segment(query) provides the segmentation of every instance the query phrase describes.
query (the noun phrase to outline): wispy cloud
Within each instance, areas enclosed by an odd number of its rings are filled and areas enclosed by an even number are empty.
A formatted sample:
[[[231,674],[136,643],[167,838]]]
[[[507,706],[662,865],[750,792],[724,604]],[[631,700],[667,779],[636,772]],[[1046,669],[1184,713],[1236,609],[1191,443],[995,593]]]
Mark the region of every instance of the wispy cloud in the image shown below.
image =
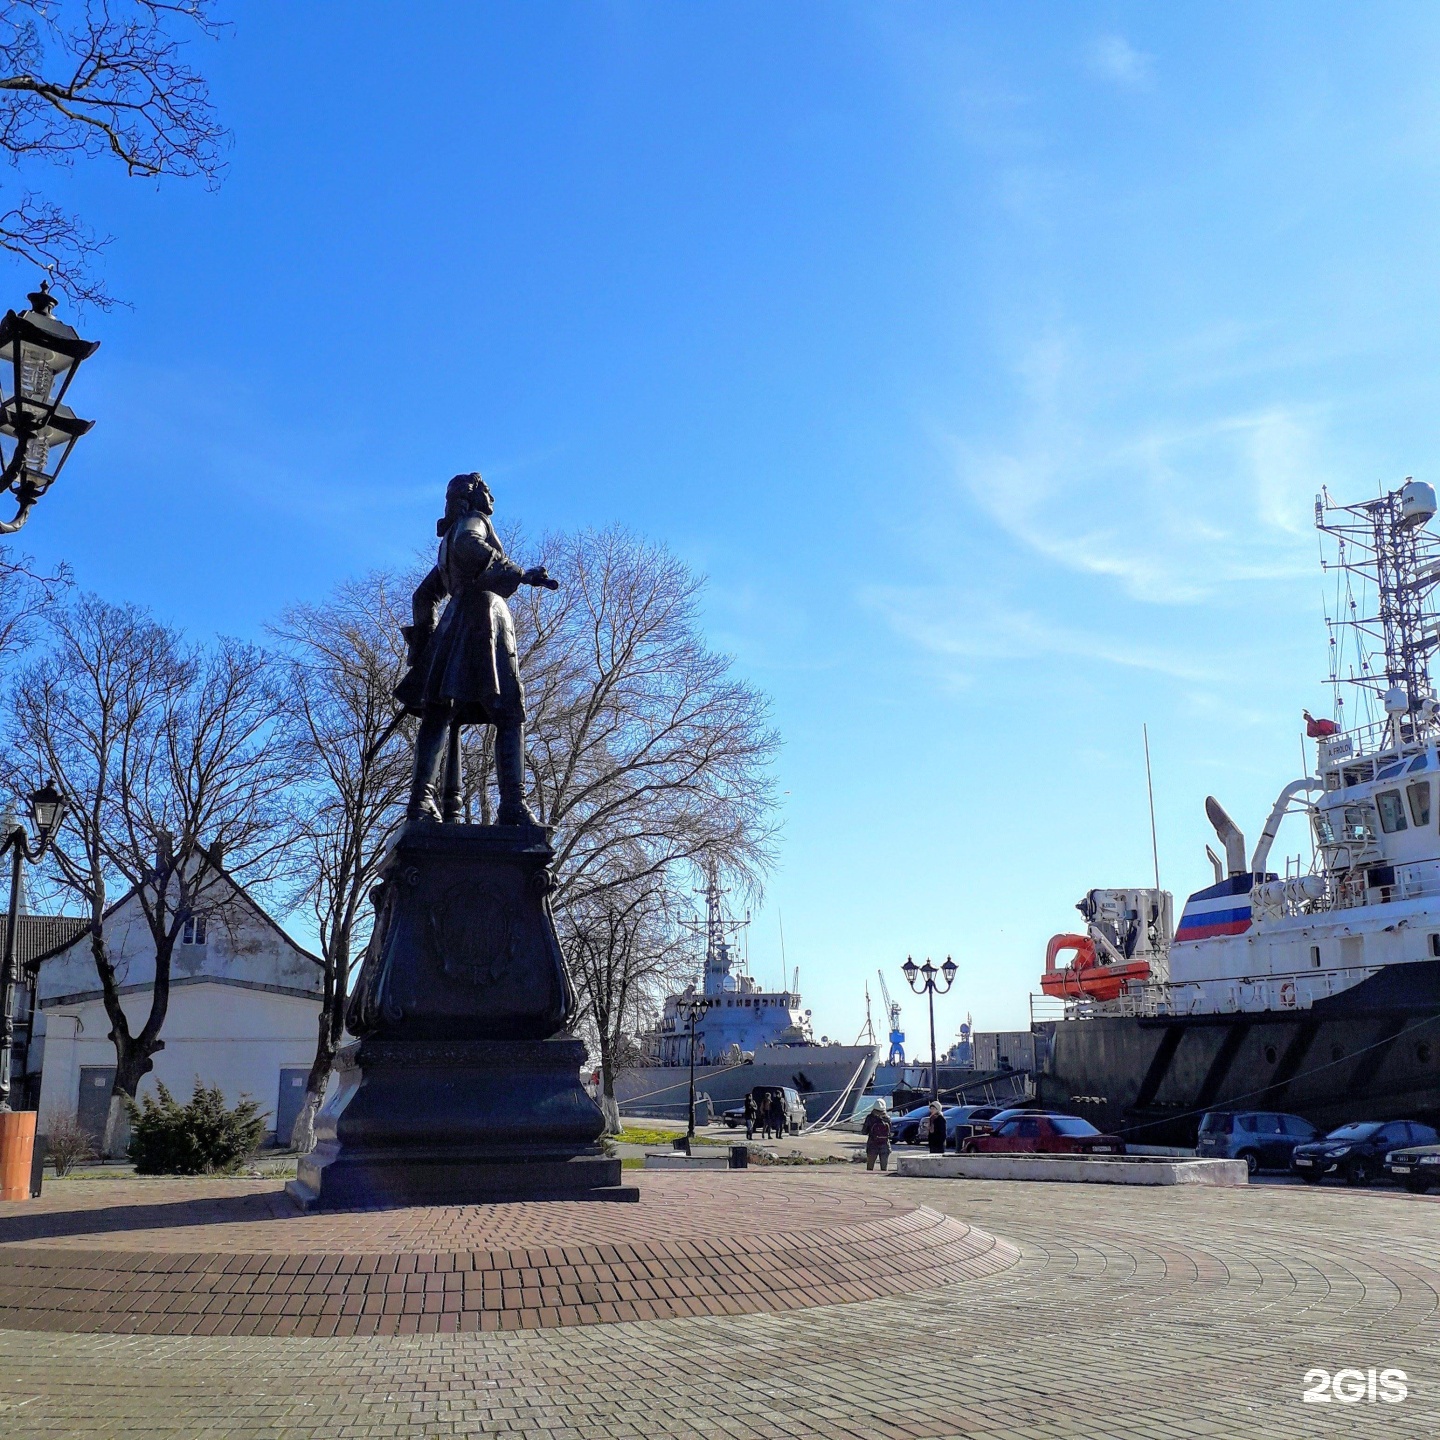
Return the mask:
[[[1086,56],[1087,67],[1093,76],[1129,89],[1146,89],[1153,83],[1153,57],[1135,48],[1123,35],[1113,34],[1098,38],[1089,46]]]
[[[881,616],[895,633],[934,658],[962,662],[1012,662],[1060,656],[1079,661],[1153,673],[1201,685],[1216,679],[1220,669],[1196,662],[1195,657],[1091,631],[1045,617],[1029,609],[1005,606],[991,597],[956,588],[870,586],[860,592],[860,603]]]
[[[1307,528],[1311,499],[1325,477],[1318,456],[1325,415],[1321,406],[1274,403],[1253,409],[1215,411],[1195,418],[1120,420],[1130,398],[1107,393],[1093,378],[1109,373],[1105,355],[1077,353],[1076,344],[1051,336],[1040,337],[1016,358],[1013,369],[1022,398],[1009,436],[999,441],[964,438],[937,426],[962,494],[1010,537],[1048,561],[1075,572],[1113,578],[1131,597],[1153,603],[1195,605],[1235,582],[1282,580],[1310,575],[1310,558],[1295,541]]]

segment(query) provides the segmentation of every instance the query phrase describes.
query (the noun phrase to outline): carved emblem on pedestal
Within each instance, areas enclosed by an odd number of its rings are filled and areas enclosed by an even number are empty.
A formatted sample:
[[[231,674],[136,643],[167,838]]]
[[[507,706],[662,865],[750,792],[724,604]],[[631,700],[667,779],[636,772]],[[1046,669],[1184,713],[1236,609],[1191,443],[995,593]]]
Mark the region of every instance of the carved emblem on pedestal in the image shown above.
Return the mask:
[[[469,880],[450,886],[436,902],[429,915],[429,937],[433,953],[447,976],[482,991],[510,975],[516,959],[519,920],[511,901],[500,886]],[[475,924],[476,915],[484,915],[485,924]]]

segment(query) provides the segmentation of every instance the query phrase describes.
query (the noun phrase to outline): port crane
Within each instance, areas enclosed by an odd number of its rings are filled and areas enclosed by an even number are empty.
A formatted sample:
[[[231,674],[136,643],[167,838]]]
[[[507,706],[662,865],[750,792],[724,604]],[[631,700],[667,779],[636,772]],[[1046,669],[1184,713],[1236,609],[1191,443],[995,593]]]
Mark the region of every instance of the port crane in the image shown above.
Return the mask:
[[[904,1045],[905,1037],[904,1033],[900,1028],[900,1005],[892,999],[882,971],[877,970],[881,991],[889,1017],[890,1030],[889,1035],[890,1050],[885,1063],[889,1065],[905,1065]]]

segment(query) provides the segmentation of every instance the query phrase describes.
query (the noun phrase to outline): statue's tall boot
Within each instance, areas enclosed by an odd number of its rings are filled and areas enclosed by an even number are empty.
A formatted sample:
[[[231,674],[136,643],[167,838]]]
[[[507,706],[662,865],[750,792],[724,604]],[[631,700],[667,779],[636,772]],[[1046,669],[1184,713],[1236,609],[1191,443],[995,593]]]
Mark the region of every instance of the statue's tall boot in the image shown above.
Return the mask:
[[[462,776],[462,766],[460,722],[452,720],[449,726],[444,765],[443,796],[442,810],[444,823],[461,823],[464,818]]]
[[[497,823],[501,825],[534,825],[538,823],[524,801],[524,751],[523,724],[496,726],[495,739],[495,758],[499,803]]]
[[[442,817],[437,798],[437,785],[449,727],[449,715],[443,711],[429,711],[422,718],[416,738],[414,771],[407,813],[407,819],[440,822]]]

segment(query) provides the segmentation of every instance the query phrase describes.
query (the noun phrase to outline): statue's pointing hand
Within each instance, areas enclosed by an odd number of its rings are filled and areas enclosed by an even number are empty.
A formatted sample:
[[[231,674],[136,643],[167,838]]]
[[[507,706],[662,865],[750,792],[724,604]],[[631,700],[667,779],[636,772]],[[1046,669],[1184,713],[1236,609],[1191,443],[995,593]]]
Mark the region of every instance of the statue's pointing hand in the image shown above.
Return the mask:
[[[546,568],[542,566],[536,566],[525,570],[521,578],[522,583],[535,587],[555,591],[559,589],[559,582],[548,575]]]

